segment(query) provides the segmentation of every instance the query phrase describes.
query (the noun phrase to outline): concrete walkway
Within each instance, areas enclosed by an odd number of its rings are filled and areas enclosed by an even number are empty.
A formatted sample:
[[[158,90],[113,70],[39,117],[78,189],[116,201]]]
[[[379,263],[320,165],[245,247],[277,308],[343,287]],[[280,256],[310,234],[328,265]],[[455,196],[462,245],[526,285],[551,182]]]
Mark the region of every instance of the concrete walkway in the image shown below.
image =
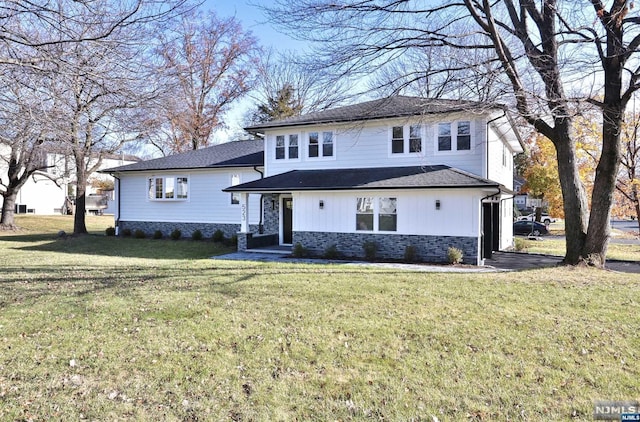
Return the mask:
[[[455,273],[478,273],[512,271],[518,271],[551,267],[559,265],[561,261],[561,257],[534,254],[510,252],[500,252],[494,253],[492,259],[487,259],[484,266],[461,266],[391,263],[376,263],[357,261],[335,260],[294,258],[287,252],[276,253],[272,252],[237,252],[229,254],[212,257],[212,259],[269,262],[299,263],[323,265],[341,265],[392,269],[409,271]],[[640,262],[607,261],[607,268],[616,271],[630,273],[640,273]]]

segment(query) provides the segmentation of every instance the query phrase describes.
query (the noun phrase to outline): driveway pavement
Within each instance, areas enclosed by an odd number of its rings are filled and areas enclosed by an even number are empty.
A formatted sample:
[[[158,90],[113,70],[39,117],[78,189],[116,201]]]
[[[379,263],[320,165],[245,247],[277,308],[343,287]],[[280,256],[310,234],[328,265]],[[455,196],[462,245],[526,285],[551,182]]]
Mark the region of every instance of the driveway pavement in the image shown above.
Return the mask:
[[[356,261],[293,258],[287,253],[237,252],[230,254],[212,257],[212,259],[270,262],[305,263],[323,265],[329,264],[334,265],[361,266],[425,272],[468,272],[483,273],[490,272],[515,271],[552,267],[559,265],[561,261],[561,257],[534,254],[511,252],[497,252],[493,254],[493,258],[485,260],[485,266],[463,266],[385,263],[375,263]],[[640,262],[612,261],[607,261],[607,268],[611,270],[628,273],[640,273]]]

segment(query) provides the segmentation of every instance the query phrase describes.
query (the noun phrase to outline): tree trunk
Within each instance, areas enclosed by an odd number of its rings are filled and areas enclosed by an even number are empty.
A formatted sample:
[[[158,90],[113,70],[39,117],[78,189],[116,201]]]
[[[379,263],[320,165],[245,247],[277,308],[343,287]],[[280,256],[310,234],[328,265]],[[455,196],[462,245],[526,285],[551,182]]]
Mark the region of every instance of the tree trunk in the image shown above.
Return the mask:
[[[86,187],[87,181],[86,174],[80,166],[77,167],[76,201],[74,219],[74,234],[86,234],[87,232],[85,221],[86,209]]]
[[[583,252],[583,256],[588,263],[600,267],[604,267],[610,234],[610,220],[616,181],[619,168],[620,142],[619,128],[622,124],[622,110],[609,111],[605,110],[603,126],[603,143],[601,155],[596,171],[592,196],[588,230]]]
[[[7,192],[3,195],[4,199],[2,208],[2,212],[0,216],[0,228],[7,229],[11,229],[15,228],[15,205],[18,191],[12,191],[7,188]]]
[[[576,155],[575,142],[569,132],[569,124],[558,124],[553,141],[556,149],[559,179],[563,196],[563,205],[565,217],[566,253],[564,260],[564,264],[577,265],[581,260],[587,229],[587,213],[588,208],[585,191],[579,176],[578,168],[575,159]]]
[[[638,225],[638,233],[640,233],[640,201],[638,201],[637,196],[635,202],[634,200],[634,204],[636,215],[636,221]]]

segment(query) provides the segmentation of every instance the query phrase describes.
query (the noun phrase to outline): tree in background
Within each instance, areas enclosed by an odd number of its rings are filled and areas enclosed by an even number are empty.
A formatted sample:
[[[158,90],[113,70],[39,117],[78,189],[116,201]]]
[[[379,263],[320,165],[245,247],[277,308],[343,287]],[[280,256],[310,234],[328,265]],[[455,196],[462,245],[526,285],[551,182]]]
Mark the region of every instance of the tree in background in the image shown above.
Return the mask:
[[[324,68],[309,65],[303,62],[301,57],[291,52],[277,53],[270,51],[261,58],[257,65],[257,76],[256,85],[251,95],[258,105],[249,111],[245,119],[245,124],[249,126],[256,123],[285,118],[322,110],[338,105],[346,99],[349,94],[349,90],[343,82],[333,80]]]
[[[559,4],[558,0],[493,2],[474,0],[455,2],[360,1],[304,0],[274,0],[274,6],[265,8],[271,21],[298,37],[314,42],[316,47],[310,56],[314,64],[332,69],[337,78],[363,79],[402,61],[412,51],[431,50],[442,59],[453,53],[459,58],[455,61],[442,60],[424,73],[425,78],[472,69],[478,70],[476,77],[491,80],[499,86],[505,100],[511,103],[521,119],[552,142],[556,151],[565,218],[566,242],[565,264],[576,264],[582,261],[604,267],[610,231],[609,223],[619,165],[622,118],[629,99],[640,86],[640,70],[636,57],[640,43],[639,18],[631,9],[633,1],[619,0],[606,5],[600,0]],[[602,143],[593,185],[590,211],[585,190],[580,178],[573,121],[586,102],[598,110],[602,124]],[[577,88],[576,81],[591,80],[592,86],[580,86],[581,92],[568,92]],[[409,66],[411,84],[421,77]],[[484,50],[492,54],[474,56],[468,51]]]
[[[555,217],[564,218],[561,189],[558,177],[558,168],[553,145],[548,139],[541,135],[537,134],[530,138],[527,142],[529,146],[528,151],[527,164],[522,174],[525,180],[523,191],[535,198],[541,199],[548,204],[548,212]]]
[[[69,133],[77,134],[76,140],[85,146],[74,150],[76,163],[81,163],[81,154],[88,159],[83,165],[87,171],[93,171],[93,166],[86,167],[89,160],[99,160],[95,152],[101,150],[98,139],[108,139],[99,131],[123,127],[122,113],[115,113],[114,103],[97,113],[95,105],[109,101],[131,75],[124,70],[141,63],[129,63],[128,58],[116,53],[119,47],[134,48],[144,46],[140,41],[148,37],[151,28],[191,8],[185,0],[172,0],[159,2],[155,0],[97,0],[88,2],[68,0],[56,1],[54,8],[50,2],[30,2],[18,0],[3,4],[2,25],[0,29],[0,71],[3,76],[3,93],[0,99],[0,118],[3,124],[0,137],[2,158],[6,161],[8,176],[3,190],[3,213],[1,218],[5,226],[12,227],[15,196],[31,174],[50,166],[44,158],[47,150],[70,152],[73,137]],[[80,233],[87,232],[84,223],[84,203],[74,223],[74,232]],[[104,67],[111,65],[111,74],[120,74],[120,84],[105,76]],[[95,53],[92,58],[76,54],[85,47]],[[132,110],[133,103],[129,101],[121,110]],[[68,107],[75,101],[75,108],[71,113]],[[84,197],[80,182],[79,189],[82,202]],[[86,179],[83,174],[79,174],[80,180]]]
[[[618,192],[626,201],[620,201],[624,204],[626,202],[633,211],[638,222],[640,232],[640,199],[639,195],[640,185],[640,142],[639,138],[640,128],[640,122],[635,113],[627,113],[625,124],[623,127],[622,140],[622,146],[621,169],[616,188]]]
[[[14,67],[3,74],[4,89],[0,91],[0,169],[6,170],[6,178],[0,180],[0,194],[3,200],[0,218],[0,229],[15,229],[14,213],[17,195],[22,187],[34,173],[47,167],[43,146],[43,138],[42,111],[38,103],[38,94],[34,89],[24,85],[26,72],[16,72]]]
[[[208,145],[213,130],[223,127],[221,116],[253,87],[256,55],[259,51],[256,38],[249,32],[244,31],[236,18],[220,19],[212,12],[205,15],[194,12],[183,17],[180,22],[162,35],[158,52],[160,63],[160,72],[166,87],[165,94],[158,103],[157,116],[147,122],[151,133],[150,142],[165,154],[194,150]]]

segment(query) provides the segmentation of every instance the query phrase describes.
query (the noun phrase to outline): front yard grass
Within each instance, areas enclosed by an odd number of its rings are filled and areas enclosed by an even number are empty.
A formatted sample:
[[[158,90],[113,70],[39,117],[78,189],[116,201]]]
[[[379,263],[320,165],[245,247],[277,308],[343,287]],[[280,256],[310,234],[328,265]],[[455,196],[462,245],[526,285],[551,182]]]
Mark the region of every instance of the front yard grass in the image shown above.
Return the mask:
[[[0,235],[0,288],[0,420],[434,420],[591,420],[594,400],[638,400],[640,306],[637,298],[640,276],[595,270],[559,268],[511,273],[477,274],[427,274],[335,265],[303,265],[210,260],[206,257],[225,251],[212,242],[122,239],[94,235],[57,239],[54,233],[37,233]]]
[[[520,238],[524,247],[523,251],[531,253],[537,253],[549,255],[564,256],[566,252],[566,243],[564,239],[557,239],[542,237],[542,240],[531,240],[524,238]],[[640,244],[620,244],[610,242],[608,246],[607,255],[607,259],[613,259],[629,261],[640,261]]]

